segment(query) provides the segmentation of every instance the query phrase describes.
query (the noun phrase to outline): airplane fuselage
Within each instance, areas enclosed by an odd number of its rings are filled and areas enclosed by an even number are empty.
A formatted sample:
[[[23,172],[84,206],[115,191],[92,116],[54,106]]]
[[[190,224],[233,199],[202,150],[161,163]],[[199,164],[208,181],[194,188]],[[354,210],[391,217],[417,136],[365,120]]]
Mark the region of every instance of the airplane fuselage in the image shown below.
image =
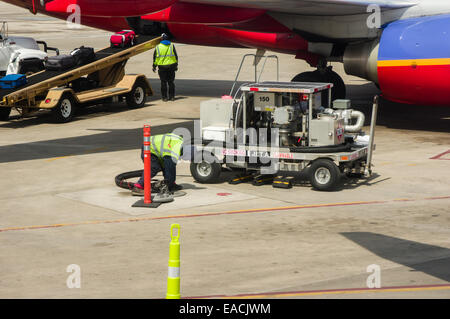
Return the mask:
[[[322,60],[343,62],[346,72],[372,81],[378,84],[386,98],[397,102],[420,104],[450,105],[450,2],[446,0],[378,0],[368,1],[350,0],[346,1],[334,0],[296,0],[191,0],[184,2],[171,0],[3,0],[33,11],[65,19],[74,12],[69,6],[75,4],[79,6],[82,24],[111,31],[129,28],[157,35],[164,31],[170,33],[176,41],[191,44],[228,47],[245,47],[262,49],[291,54],[306,61],[312,66],[318,66]],[[380,7],[368,6],[372,2]]]

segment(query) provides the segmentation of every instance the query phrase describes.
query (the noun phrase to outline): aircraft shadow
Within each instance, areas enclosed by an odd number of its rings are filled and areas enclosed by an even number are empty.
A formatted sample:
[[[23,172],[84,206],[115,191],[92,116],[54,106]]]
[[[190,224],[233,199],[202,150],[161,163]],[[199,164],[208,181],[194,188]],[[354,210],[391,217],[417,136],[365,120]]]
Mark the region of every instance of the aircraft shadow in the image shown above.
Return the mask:
[[[377,125],[379,125],[394,129],[412,130],[436,132],[450,132],[450,108],[446,107],[419,105],[411,105],[391,102],[381,98],[379,104],[377,119]],[[372,110],[372,106],[373,96],[382,94],[373,83],[367,83],[360,85],[347,85],[347,98],[352,100],[352,107],[364,113],[366,119],[364,125],[370,125]]]
[[[0,146],[0,163],[12,162],[29,160],[55,158],[59,157],[80,155],[109,152],[121,151],[135,149],[137,153],[141,147],[142,137],[142,128],[135,129],[92,129],[100,133],[91,135],[57,139],[34,142]],[[177,128],[187,128],[192,134],[194,127],[194,121],[183,121],[183,122],[165,125],[156,126],[152,126],[152,135],[161,134],[171,132]]]
[[[377,120],[377,124],[383,126],[394,129],[415,130],[435,132],[450,132],[450,112],[448,107],[441,107],[410,105],[395,103],[382,99],[381,98],[378,113]],[[206,97],[217,98],[230,93],[234,81],[222,80],[175,79],[177,100],[180,101],[188,97]],[[357,110],[362,111],[366,117],[365,125],[370,125],[373,96],[381,93],[374,84],[370,83],[347,85],[347,98],[352,99],[352,107]],[[128,107],[123,103],[115,105],[101,105],[85,108],[81,108],[73,121],[77,121],[109,114],[129,111]],[[47,113],[33,117],[21,119],[15,115],[10,122],[0,123],[0,127],[7,128],[17,128],[41,123],[52,122],[51,117]],[[161,100],[160,83],[159,79],[149,78],[152,87],[155,95],[148,98],[148,102]],[[241,81],[236,84],[236,89],[245,82]],[[146,108],[152,105],[147,103]]]
[[[450,249],[446,248],[422,243],[370,232],[346,232],[340,234],[378,256],[421,272],[446,281],[450,281]]]
[[[37,159],[41,159],[84,154],[117,151],[132,149],[139,149],[142,138],[142,129],[134,129],[112,130],[106,129],[95,129],[101,133],[88,136],[83,136],[1,146],[0,151],[0,163]],[[450,121],[448,115],[448,108],[404,105],[381,100],[377,123],[392,128],[441,132],[450,132]],[[195,80],[181,79],[176,81],[177,85],[177,96],[200,96],[217,97],[227,93],[234,81],[204,80]],[[372,97],[379,92],[373,84],[368,83],[361,85],[348,85],[349,98],[354,98],[354,107],[365,113],[366,117],[366,125],[370,124]],[[119,112],[124,112],[129,110],[125,104],[121,105],[102,105],[80,109],[81,114],[74,120],[82,120],[86,118],[100,116],[106,113]],[[45,116],[14,120],[0,125],[1,128],[19,128],[44,122],[48,122],[49,117],[47,113]],[[193,119],[181,116],[179,119],[183,122],[169,125],[156,126],[151,129],[153,134],[167,133],[179,127],[185,127],[193,131]],[[149,101],[155,101],[160,97],[158,80],[152,79],[155,95],[149,98]]]
[[[396,103],[381,99],[380,100],[376,124],[394,129],[415,130],[435,132],[450,132],[450,108],[446,107],[442,107],[411,105]],[[234,81],[214,80],[176,79],[176,92],[177,96],[193,96],[217,98],[223,95],[228,95]],[[354,84],[347,85],[347,98],[352,100],[352,107],[364,113],[366,118],[365,125],[370,125],[372,110],[372,106],[373,96],[382,94],[373,83],[365,83],[360,85]],[[154,90],[156,98],[160,98],[160,82],[156,79],[149,79]],[[241,81],[236,84],[236,89],[245,82]]]

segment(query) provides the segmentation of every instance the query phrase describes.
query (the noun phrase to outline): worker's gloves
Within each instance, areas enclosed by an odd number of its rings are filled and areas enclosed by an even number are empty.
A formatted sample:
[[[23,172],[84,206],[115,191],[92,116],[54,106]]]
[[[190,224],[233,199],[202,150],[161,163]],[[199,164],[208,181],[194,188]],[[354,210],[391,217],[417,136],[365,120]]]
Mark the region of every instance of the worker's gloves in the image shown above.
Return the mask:
[[[152,70],[155,74],[156,72],[156,66],[153,66]]]

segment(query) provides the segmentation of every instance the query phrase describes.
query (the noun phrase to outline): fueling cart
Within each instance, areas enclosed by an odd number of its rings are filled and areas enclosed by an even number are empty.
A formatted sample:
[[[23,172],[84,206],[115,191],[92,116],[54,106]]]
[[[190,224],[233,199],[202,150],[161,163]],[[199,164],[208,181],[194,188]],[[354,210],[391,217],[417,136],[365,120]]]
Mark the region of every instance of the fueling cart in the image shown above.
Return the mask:
[[[141,36],[138,44],[129,48],[106,48],[96,52],[96,59],[91,63],[62,71],[53,71],[45,70],[27,77],[28,83],[20,88],[7,90],[0,90],[0,120],[7,120],[12,108],[17,109],[22,116],[43,109],[51,109],[55,119],[59,122],[69,122],[74,116],[77,107],[110,102],[126,101],[127,105],[132,108],[143,106],[146,101],[146,96],[154,95],[149,82],[144,74],[131,74],[125,75],[125,67],[129,58],[152,49],[160,43],[160,37]]]
[[[374,98],[370,135],[366,135],[362,130],[365,121],[364,114],[351,108],[351,100],[336,100],[331,103],[331,92],[333,85],[329,83],[264,82],[243,84],[235,98],[226,97],[202,102],[200,112],[202,140],[195,142],[196,153],[190,167],[191,173],[195,180],[202,183],[214,182],[219,176],[223,168],[242,171],[232,182],[252,181],[256,185],[261,185],[268,181],[275,187],[292,188],[292,176],[303,171],[307,172],[309,181],[316,190],[329,191],[337,187],[343,174],[361,177],[368,177],[372,174],[371,163],[378,101],[378,97]],[[329,99],[325,102],[321,100],[325,96]],[[332,105],[331,109],[322,105]]]

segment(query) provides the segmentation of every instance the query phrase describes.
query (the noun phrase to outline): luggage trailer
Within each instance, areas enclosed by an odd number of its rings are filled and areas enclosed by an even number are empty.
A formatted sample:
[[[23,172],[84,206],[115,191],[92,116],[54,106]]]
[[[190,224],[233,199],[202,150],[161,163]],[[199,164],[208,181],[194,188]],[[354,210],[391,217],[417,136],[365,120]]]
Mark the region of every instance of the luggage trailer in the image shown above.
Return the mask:
[[[0,120],[8,120],[11,109],[16,108],[22,116],[43,109],[51,109],[55,119],[59,122],[69,122],[73,117],[78,106],[94,105],[109,102],[118,102],[125,99],[130,108],[143,106],[146,101],[146,96],[152,96],[153,92],[149,82],[144,74],[131,74],[125,75],[125,66],[129,58],[152,49],[160,43],[161,37],[156,37],[141,36],[137,39],[140,43],[129,48],[113,48],[109,47],[96,52],[96,60],[92,63],[62,71],[54,71],[44,70],[27,77],[28,83],[20,88],[7,90],[0,90]],[[75,89],[74,84],[82,78],[95,83],[95,88],[89,89]]]
[[[332,84],[324,83],[263,82],[259,83],[243,84],[240,88],[240,99],[216,99],[203,102],[201,106],[201,122],[202,140],[195,143],[196,153],[190,167],[192,176],[200,183],[210,183],[216,181],[223,169],[242,171],[229,183],[236,184],[240,182],[252,181],[256,185],[272,183],[273,187],[291,188],[294,174],[305,171],[312,186],[317,190],[326,191],[334,190],[340,182],[342,175],[357,177],[370,177],[372,173],[371,165],[378,103],[378,95],[374,99],[369,137],[361,129],[365,121],[363,113],[350,109],[350,100],[337,100],[333,102],[333,108],[323,108],[321,100],[327,98],[330,106]],[[249,127],[258,129],[263,128],[276,128],[279,132],[270,138],[270,133],[261,134],[256,130],[253,139],[248,131]]]

